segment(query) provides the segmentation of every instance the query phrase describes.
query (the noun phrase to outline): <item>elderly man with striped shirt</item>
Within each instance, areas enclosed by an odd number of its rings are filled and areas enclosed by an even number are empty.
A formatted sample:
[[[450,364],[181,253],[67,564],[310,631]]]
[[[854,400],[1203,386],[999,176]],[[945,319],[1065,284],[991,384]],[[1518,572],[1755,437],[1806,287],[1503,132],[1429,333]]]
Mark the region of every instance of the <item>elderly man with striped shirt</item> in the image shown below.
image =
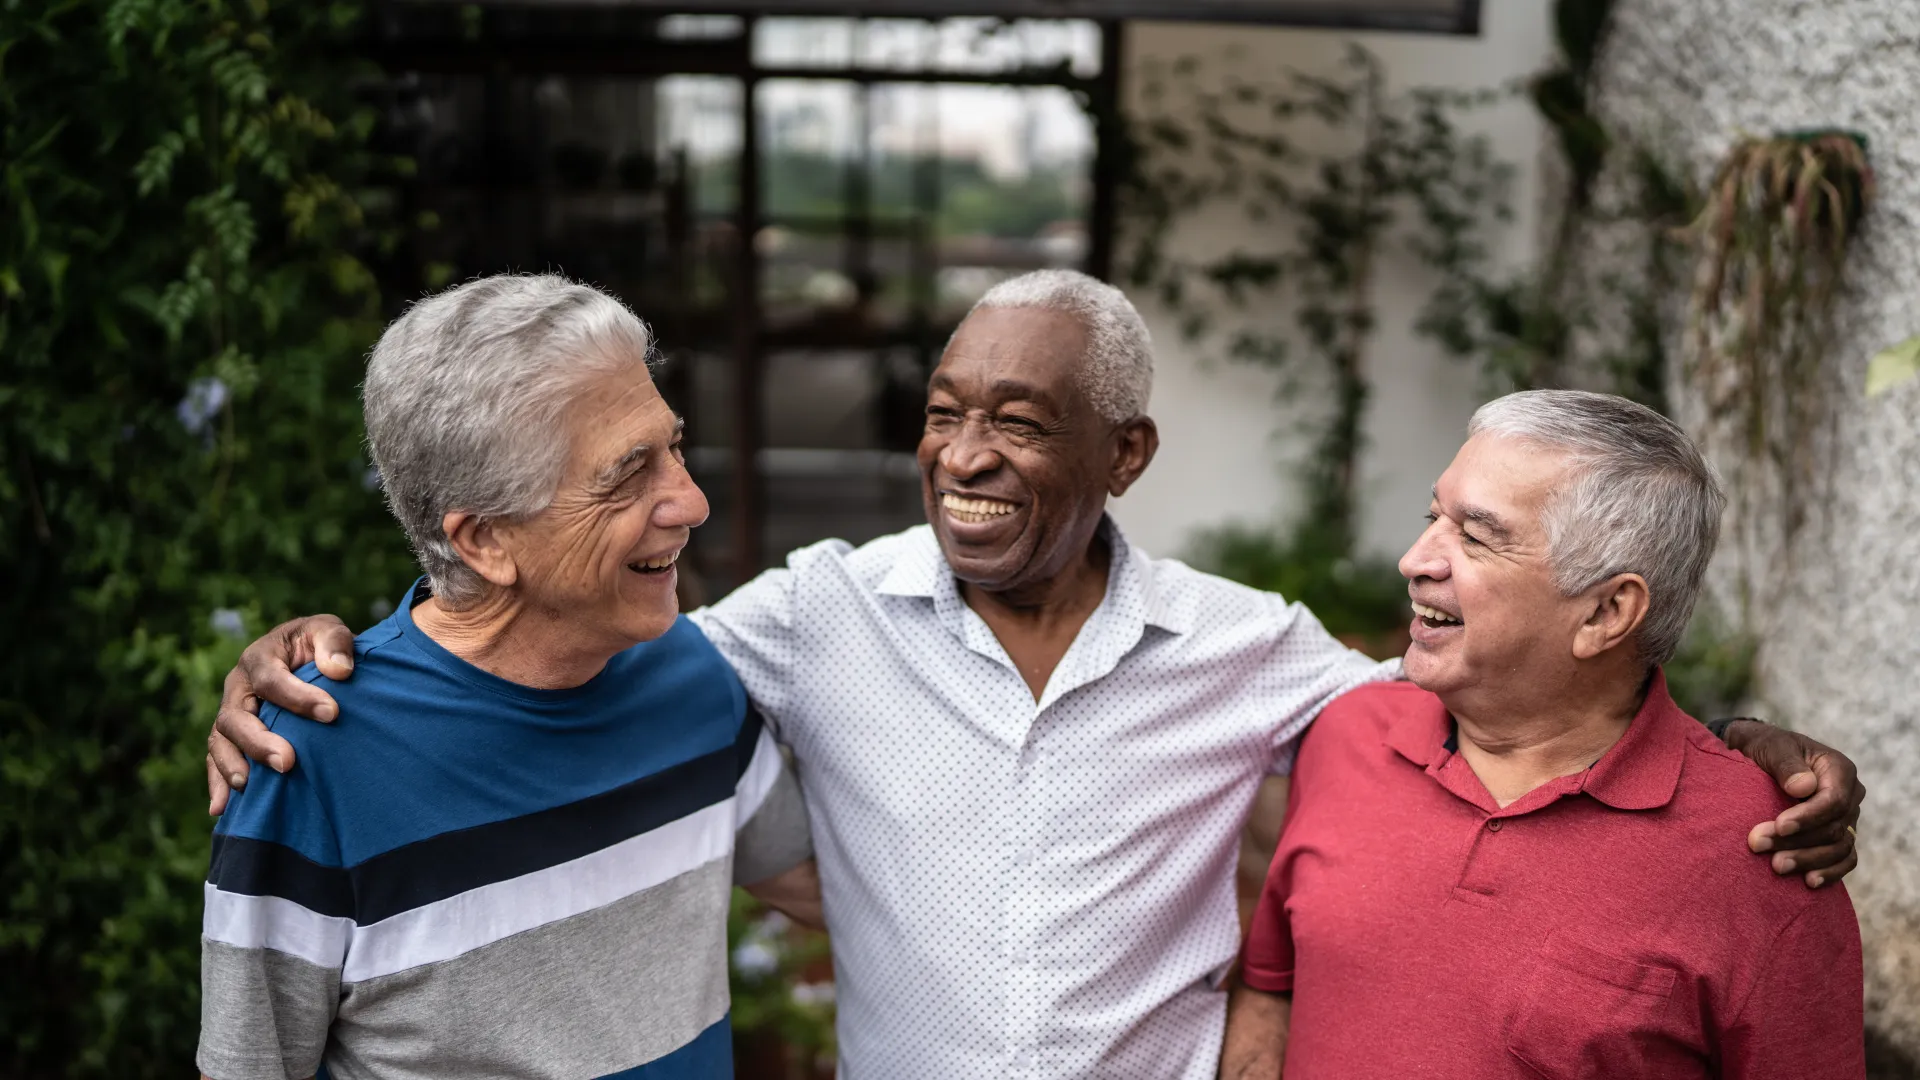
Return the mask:
[[[807,796],[836,968],[841,1079],[1213,1078],[1219,1062],[1229,974],[1241,938],[1234,881],[1242,831],[1264,778],[1288,771],[1299,734],[1342,691],[1399,673],[1339,645],[1303,607],[1137,550],[1104,512],[1151,464],[1159,435],[1146,410],[1153,365],[1146,327],[1121,292],[1073,271],[1040,271],[996,286],[961,323],[930,380],[920,460],[927,524],[855,548],[838,540],[812,545],[694,617],[792,753]],[[1729,734],[1782,781],[1821,787],[1810,801],[1757,828],[1774,846],[1812,845],[1777,857],[1776,870],[1839,874],[1853,863],[1845,827],[1859,802],[1850,762],[1766,725],[1739,724]],[[345,627],[325,616],[284,624],[249,649],[232,679],[218,725],[247,754],[295,770],[290,750],[246,711],[255,693],[307,715],[350,716],[285,672],[289,657],[344,655]],[[246,760],[217,732],[208,761],[216,806]]]
[[[356,678],[333,684],[309,664],[298,675],[337,696],[346,718],[335,726],[283,722],[277,708],[262,713],[300,753],[301,769],[264,775],[233,798],[216,834],[204,916],[200,1070],[212,1078],[360,1077],[605,1076],[716,1080],[731,1076],[725,918],[736,881],[776,901],[815,895],[805,815],[792,777],[725,660],[677,611],[674,562],[708,507],[681,461],[679,423],[648,378],[649,334],[633,313],[603,293],[553,277],[503,277],[473,282],[415,305],[384,334],[370,360],[364,391],[369,441],[392,505],[427,571],[385,620],[351,642]]]

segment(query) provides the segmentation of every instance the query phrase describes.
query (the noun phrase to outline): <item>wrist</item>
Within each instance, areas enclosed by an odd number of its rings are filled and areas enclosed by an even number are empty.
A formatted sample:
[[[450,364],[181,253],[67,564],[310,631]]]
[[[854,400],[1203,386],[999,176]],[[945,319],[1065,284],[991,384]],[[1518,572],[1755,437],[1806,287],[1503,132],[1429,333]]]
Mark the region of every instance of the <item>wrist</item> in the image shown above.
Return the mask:
[[[1736,749],[1745,742],[1755,725],[1762,725],[1764,722],[1746,717],[1724,717],[1709,722],[1705,725],[1713,735],[1729,747]]]

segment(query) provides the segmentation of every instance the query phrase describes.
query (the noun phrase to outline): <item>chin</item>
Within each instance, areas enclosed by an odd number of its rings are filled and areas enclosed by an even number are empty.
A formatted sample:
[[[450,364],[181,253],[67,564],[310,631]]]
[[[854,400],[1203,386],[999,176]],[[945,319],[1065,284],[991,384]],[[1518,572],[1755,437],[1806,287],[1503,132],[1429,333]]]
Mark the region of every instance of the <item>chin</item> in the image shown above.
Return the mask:
[[[630,623],[633,639],[639,642],[651,641],[664,635],[673,627],[678,615],[677,610],[661,616],[653,616]]]
[[[1446,665],[1416,644],[1411,646],[1403,658],[1403,671],[1407,679],[1423,690],[1439,694],[1447,688]]]
[[[614,631],[628,643],[639,643],[653,640],[662,636],[672,628],[679,614],[677,604],[664,611],[650,607],[641,609],[631,608],[619,612],[614,622]]]

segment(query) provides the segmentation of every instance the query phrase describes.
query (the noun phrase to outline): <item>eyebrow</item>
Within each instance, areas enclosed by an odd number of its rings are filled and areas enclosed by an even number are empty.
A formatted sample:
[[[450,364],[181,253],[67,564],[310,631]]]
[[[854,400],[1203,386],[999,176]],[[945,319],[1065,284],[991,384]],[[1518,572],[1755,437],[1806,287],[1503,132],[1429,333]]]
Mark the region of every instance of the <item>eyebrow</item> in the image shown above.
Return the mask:
[[[1058,408],[1054,398],[1045,388],[1026,380],[1011,378],[1000,378],[988,385],[988,392],[996,399],[1002,402],[1013,401],[1025,401],[1051,408]],[[936,390],[955,391],[955,381],[943,373],[937,373],[931,377],[928,386],[929,391]]]
[[[616,486],[622,479],[636,468],[656,448],[654,443],[642,443],[634,446],[617,460],[601,471],[597,479],[601,486],[609,488]],[[676,416],[672,437],[669,442],[684,435],[685,422],[684,417]]]
[[[1457,507],[1459,518],[1464,522],[1471,522],[1480,525],[1502,540],[1512,539],[1512,532],[1499,515],[1490,510],[1470,504],[1464,504]],[[1437,484],[1433,489],[1433,500],[1438,503]]]

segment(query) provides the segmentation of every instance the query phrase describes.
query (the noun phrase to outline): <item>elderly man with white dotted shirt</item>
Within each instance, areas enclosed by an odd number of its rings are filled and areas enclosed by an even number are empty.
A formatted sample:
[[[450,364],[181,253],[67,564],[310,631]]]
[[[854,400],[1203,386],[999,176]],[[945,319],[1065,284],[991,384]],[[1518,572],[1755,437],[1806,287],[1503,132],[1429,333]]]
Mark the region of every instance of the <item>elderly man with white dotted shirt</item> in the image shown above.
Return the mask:
[[[1104,512],[1150,465],[1159,439],[1146,410],[1153,366],[1146,327],[1121,292],[1073,271],[1042,271],[1010,280],[986,294],[955,333],[929,383],[926,428],[918,452],[928,524],[854,548],[838,540],[809,546],[693,618],[735,668],[760,712],[791,748],[808,804],[835,964],[841,1078],[1213,1078],[1218,1065],[1230,972],[1240,939],[1234,880],[1239,840],[1263,777],[1288,771],[1297,736],[1342,691],[1399,673],[1338,644],[1302,606],[1135,550]],[[319,616],[284,624],[250,647],[230,680],[208,760],[216,810],[251,758],[291,769],[291,749],[250,715],[254,694],[306,715],[333,717],[331,702],[287,674],[289,663],[317,657],[331,678],[351,635],[335,618]],[[1839,876],[1854,863],[1847,826],[1861,796],[1849,761],[1826,748],[1760,723],[1737,724],[1730,737],[1806,802],[1755,829],[1777,848],[1776,869]]]

